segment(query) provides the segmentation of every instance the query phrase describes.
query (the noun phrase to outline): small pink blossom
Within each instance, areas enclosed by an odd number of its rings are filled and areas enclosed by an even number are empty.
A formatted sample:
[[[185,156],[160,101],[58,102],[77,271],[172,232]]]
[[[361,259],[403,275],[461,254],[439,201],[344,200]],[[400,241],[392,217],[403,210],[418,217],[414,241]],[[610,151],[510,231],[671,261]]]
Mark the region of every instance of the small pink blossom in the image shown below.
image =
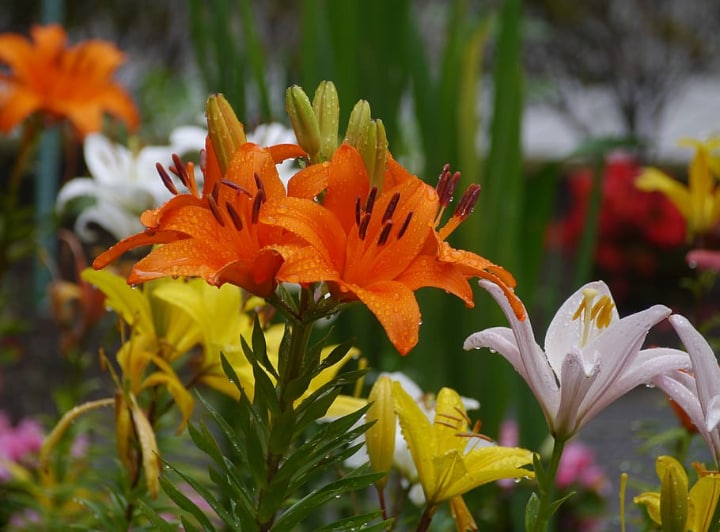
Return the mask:
[[[686,263],[692,268],[697,268],[698,270],[705,271],[707,270],[715,272],[720,272],[720,251],[701,249],[695,249],[688,252],[686,256]]]
[[[4,412],[0,411],[0,481],[6,481],[11,478],[11,474],[4,464],[9,462],[22,463],[27,463],[31,461],[32,457],[37,455],[44,439],[44,434],[42,426],[37,421],[30,419],[24,419],[15,427],[12,426],[8,417]]]
[[[578,441],[571,441],[566,446],[559,463],[556,478],[556,486],[561,489],[577,486],[591,491],[601,492],[606,485],[607,481],[603,470],[595,461],[595,457],[593,451],[584,444]]]

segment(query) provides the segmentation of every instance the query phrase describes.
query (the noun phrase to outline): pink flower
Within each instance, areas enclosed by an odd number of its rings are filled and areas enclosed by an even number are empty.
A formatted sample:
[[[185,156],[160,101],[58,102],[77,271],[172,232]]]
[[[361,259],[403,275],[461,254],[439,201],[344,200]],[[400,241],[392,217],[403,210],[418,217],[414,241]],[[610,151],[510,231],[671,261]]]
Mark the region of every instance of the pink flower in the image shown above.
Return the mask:
[[[593,451],[583,443],[576,441],[571,441],[566,446],[559,463],[556,479],[556,486],[561,489],[568,488],[572,486],[581,487],[588,490],[598,492],[602,491],[605,486],[607,481],[603,470],[599,465],[595,463],[595,457]]]
[[[4,464],[9,462],[22,463],[26,463],[39,452],[41,446],[44,439],[44,434],[42,426],[36,421],[31,419],[24,419],[17,426],[13,428],[8,417],[4,412],[0,411],[0,481],[5,481],[11,479],[11,474]]]
[[[720,251],[709,250],[705,249],[695,249],[688,252],[686,256],[686,263],[692,268],[696,268],[703,271],[707,270],[715,272],[720,272]]]

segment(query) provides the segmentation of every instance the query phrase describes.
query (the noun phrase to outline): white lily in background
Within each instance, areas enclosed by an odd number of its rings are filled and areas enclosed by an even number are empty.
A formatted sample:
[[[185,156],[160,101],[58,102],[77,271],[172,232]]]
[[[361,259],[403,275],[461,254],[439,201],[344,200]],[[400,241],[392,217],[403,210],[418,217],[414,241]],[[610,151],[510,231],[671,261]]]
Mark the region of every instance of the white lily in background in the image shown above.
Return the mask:
[[[61,215],[66,210],[70,202],[82,198],[88,198],[95,201],[82,209],[77,218],[73,229],[84,242],[95,242],[98,236],[93,227],[100,227],[118,240],[146,229],[140,222],[140,215],[146,210],[157,207],[172,197],[155,169],[158,162],[166,168],[172,165],[172,155],[176,154],[182,158],[185,154],[198,153],[204,148],[207,132],[203,127],[183,126],[171,131],[169,146],[149,146],[136,150],[114,143],[102,134],[93,134],[86,136],[84,147],[85,162],[92,177],[81,177],[70,180],[60,189],[56,202],[56,209]],[[277,144],[296,143],[294,131],[278,123],[260,124],[246,139],[264,147]],[[292,159],[278,165],[278,173],[285,184],[299,168]],[[180,191],[185,187],[175,178],[175,185]]]
[[[163,184],[156,169],[156,162],[166,166],[172,165],[172,154],[183,155],[190,152],[198,152],[204,147],[206,131],[200,127],[186,126],[175,129],[171,134],[169,146],[149,146],[134,151],[125,146],[113,142],[101,134],[93,134],[86,136],[84,144],[84,157],[91,177],[81,177],[70,180],[61,189],[56,200],[56,210],[62,214],[71,201],[82,198],[94,199],[94,203],[83,209],[76,219],[74,230],[84,242],[94,242],[98,237],[92,226],[98,226],[119,240],[144,229],[140,221],[140,214],[163,203],[172,196]]]
[[[687,350],[693,366],[693,373],[679,370],[657,376],[651,381],[676,402],[689,417],[705,440],[714,457],[716,465],[720,465],[720,368],[713,350],[705,339],[683,315],[673,315],[669,319]]]
[[[467,350],[486,347],[503,355],[523,378],[531,389],[544,412],[550,431],[556,440],[566,441],[586,423],[609,404],[639,385],[649,383],[656,375],[691,366],[688,354],[679,350],[667,348],[640,349],[650,328],[670,315],[671,310],[661,304],[620,319],[607,285],[600,281],[586,284],[567,299],[556,313],[547,331],[544,351],[536,342],[529,318],[519,321],[504,294],[494,284],[480,280],[479,285],[488,291],[501,307],[512,328],[494,327],[473,334],[466,339],[463,347]]]

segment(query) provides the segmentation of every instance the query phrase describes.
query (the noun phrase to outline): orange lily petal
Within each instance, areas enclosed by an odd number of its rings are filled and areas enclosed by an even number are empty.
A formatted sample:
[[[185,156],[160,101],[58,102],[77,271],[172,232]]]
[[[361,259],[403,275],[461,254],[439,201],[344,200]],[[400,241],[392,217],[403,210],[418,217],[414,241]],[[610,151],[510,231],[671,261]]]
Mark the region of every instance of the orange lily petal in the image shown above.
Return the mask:
[[[274,162],[277,164],[289,159],[307,157],[307,153],[299,145],[293,144],[279,144],[271,146],[267,147],[267,149],[270,153]]]
[[[368,308],[374,314],[385,330],[390,340],[398,351],[403,355],[407,354],[418,342],[421,315],[419,307],[412,290],[402,283],[394,281],[382,281],[367,287],[361,287],[345,283],[338,283],[340,292],[350,292],[356,295]]]

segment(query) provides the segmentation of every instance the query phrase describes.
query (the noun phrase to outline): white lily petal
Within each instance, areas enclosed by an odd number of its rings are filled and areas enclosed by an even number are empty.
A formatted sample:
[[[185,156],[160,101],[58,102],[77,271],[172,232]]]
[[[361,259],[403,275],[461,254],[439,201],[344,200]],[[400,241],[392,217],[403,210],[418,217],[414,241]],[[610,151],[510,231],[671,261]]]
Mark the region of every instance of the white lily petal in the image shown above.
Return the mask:
[[[204,128],[197,126],[181,126],[174,129],[169,136],[172,149],[175,153],[182,154],[190,152],[198,152],[204,149],[207,132]]]
[[[122,239],[129,235],[143,231],[144,228],[137,216],[133,215],[111,203],[102,202],[85,210],[80,214],[75,223],[74,230],[83,241],[92,242],[96,240],[98,236],[96,231],[92,227],[94,224],[102,228],[118,240]]]
[[[559,407],[554,416],[555,420],[552,427],[553,435],[559,439],[566,440],[576,432],[583,420],[580,414],[580,407],[588,392],[600,373],[600,365],[597,361],[588,369],[582,353],[576,348],[564,357],[560,377],[560,402]]]
[[[673,315],[669,320],[685,346],[691,358],[697,385],[698,397],[702,410],[707,413],[711,399],[720,392],[720,368],[712,348],[705,339],[690,323],[683,315]]]
[[[706,430],[711,431],[715,430],[720,422],[720,395],[715,395],[711,400],[708,406],[706,416]]]
[[[652,383],[655,376],[677,370],[689,368],[690,360],[686,352],[669,348],[653,348],[639,351],[631,365],[607,387],[597,391],[593,389],[588,395],[582,406],[581,411],[583,418],[583,424],[586,423],[607,406],[628,392],[639,386]]]
[[[583,291],[587,289],[595,289],[598,293],[597,297],[608,296],[612,299],[609,289],[603,281],[595,281],[584,285],[570,296],[561,306],[551,321],[545,337],[544,350],[551,366],[558,375],[566,354],[575,346],[579,345],[581,340],[583,324],[582,319],[572,319],[585,297]],[[613,306],[611,324],[618,319],[617,311]]]
[[[64,184],[58,193],[56,200],[56,210],[63,211],[67,203],[77,198],[86,197],[97,197],[100,188],[97,182],[93,178],[75,178]]]
[[[130,151],[123,146],[113,143],[102,134],[91,134],[85,137],[84,146],[84,156],[89,172],[100,185],[109,185],[127,182],[132,172],[133,163]]]

